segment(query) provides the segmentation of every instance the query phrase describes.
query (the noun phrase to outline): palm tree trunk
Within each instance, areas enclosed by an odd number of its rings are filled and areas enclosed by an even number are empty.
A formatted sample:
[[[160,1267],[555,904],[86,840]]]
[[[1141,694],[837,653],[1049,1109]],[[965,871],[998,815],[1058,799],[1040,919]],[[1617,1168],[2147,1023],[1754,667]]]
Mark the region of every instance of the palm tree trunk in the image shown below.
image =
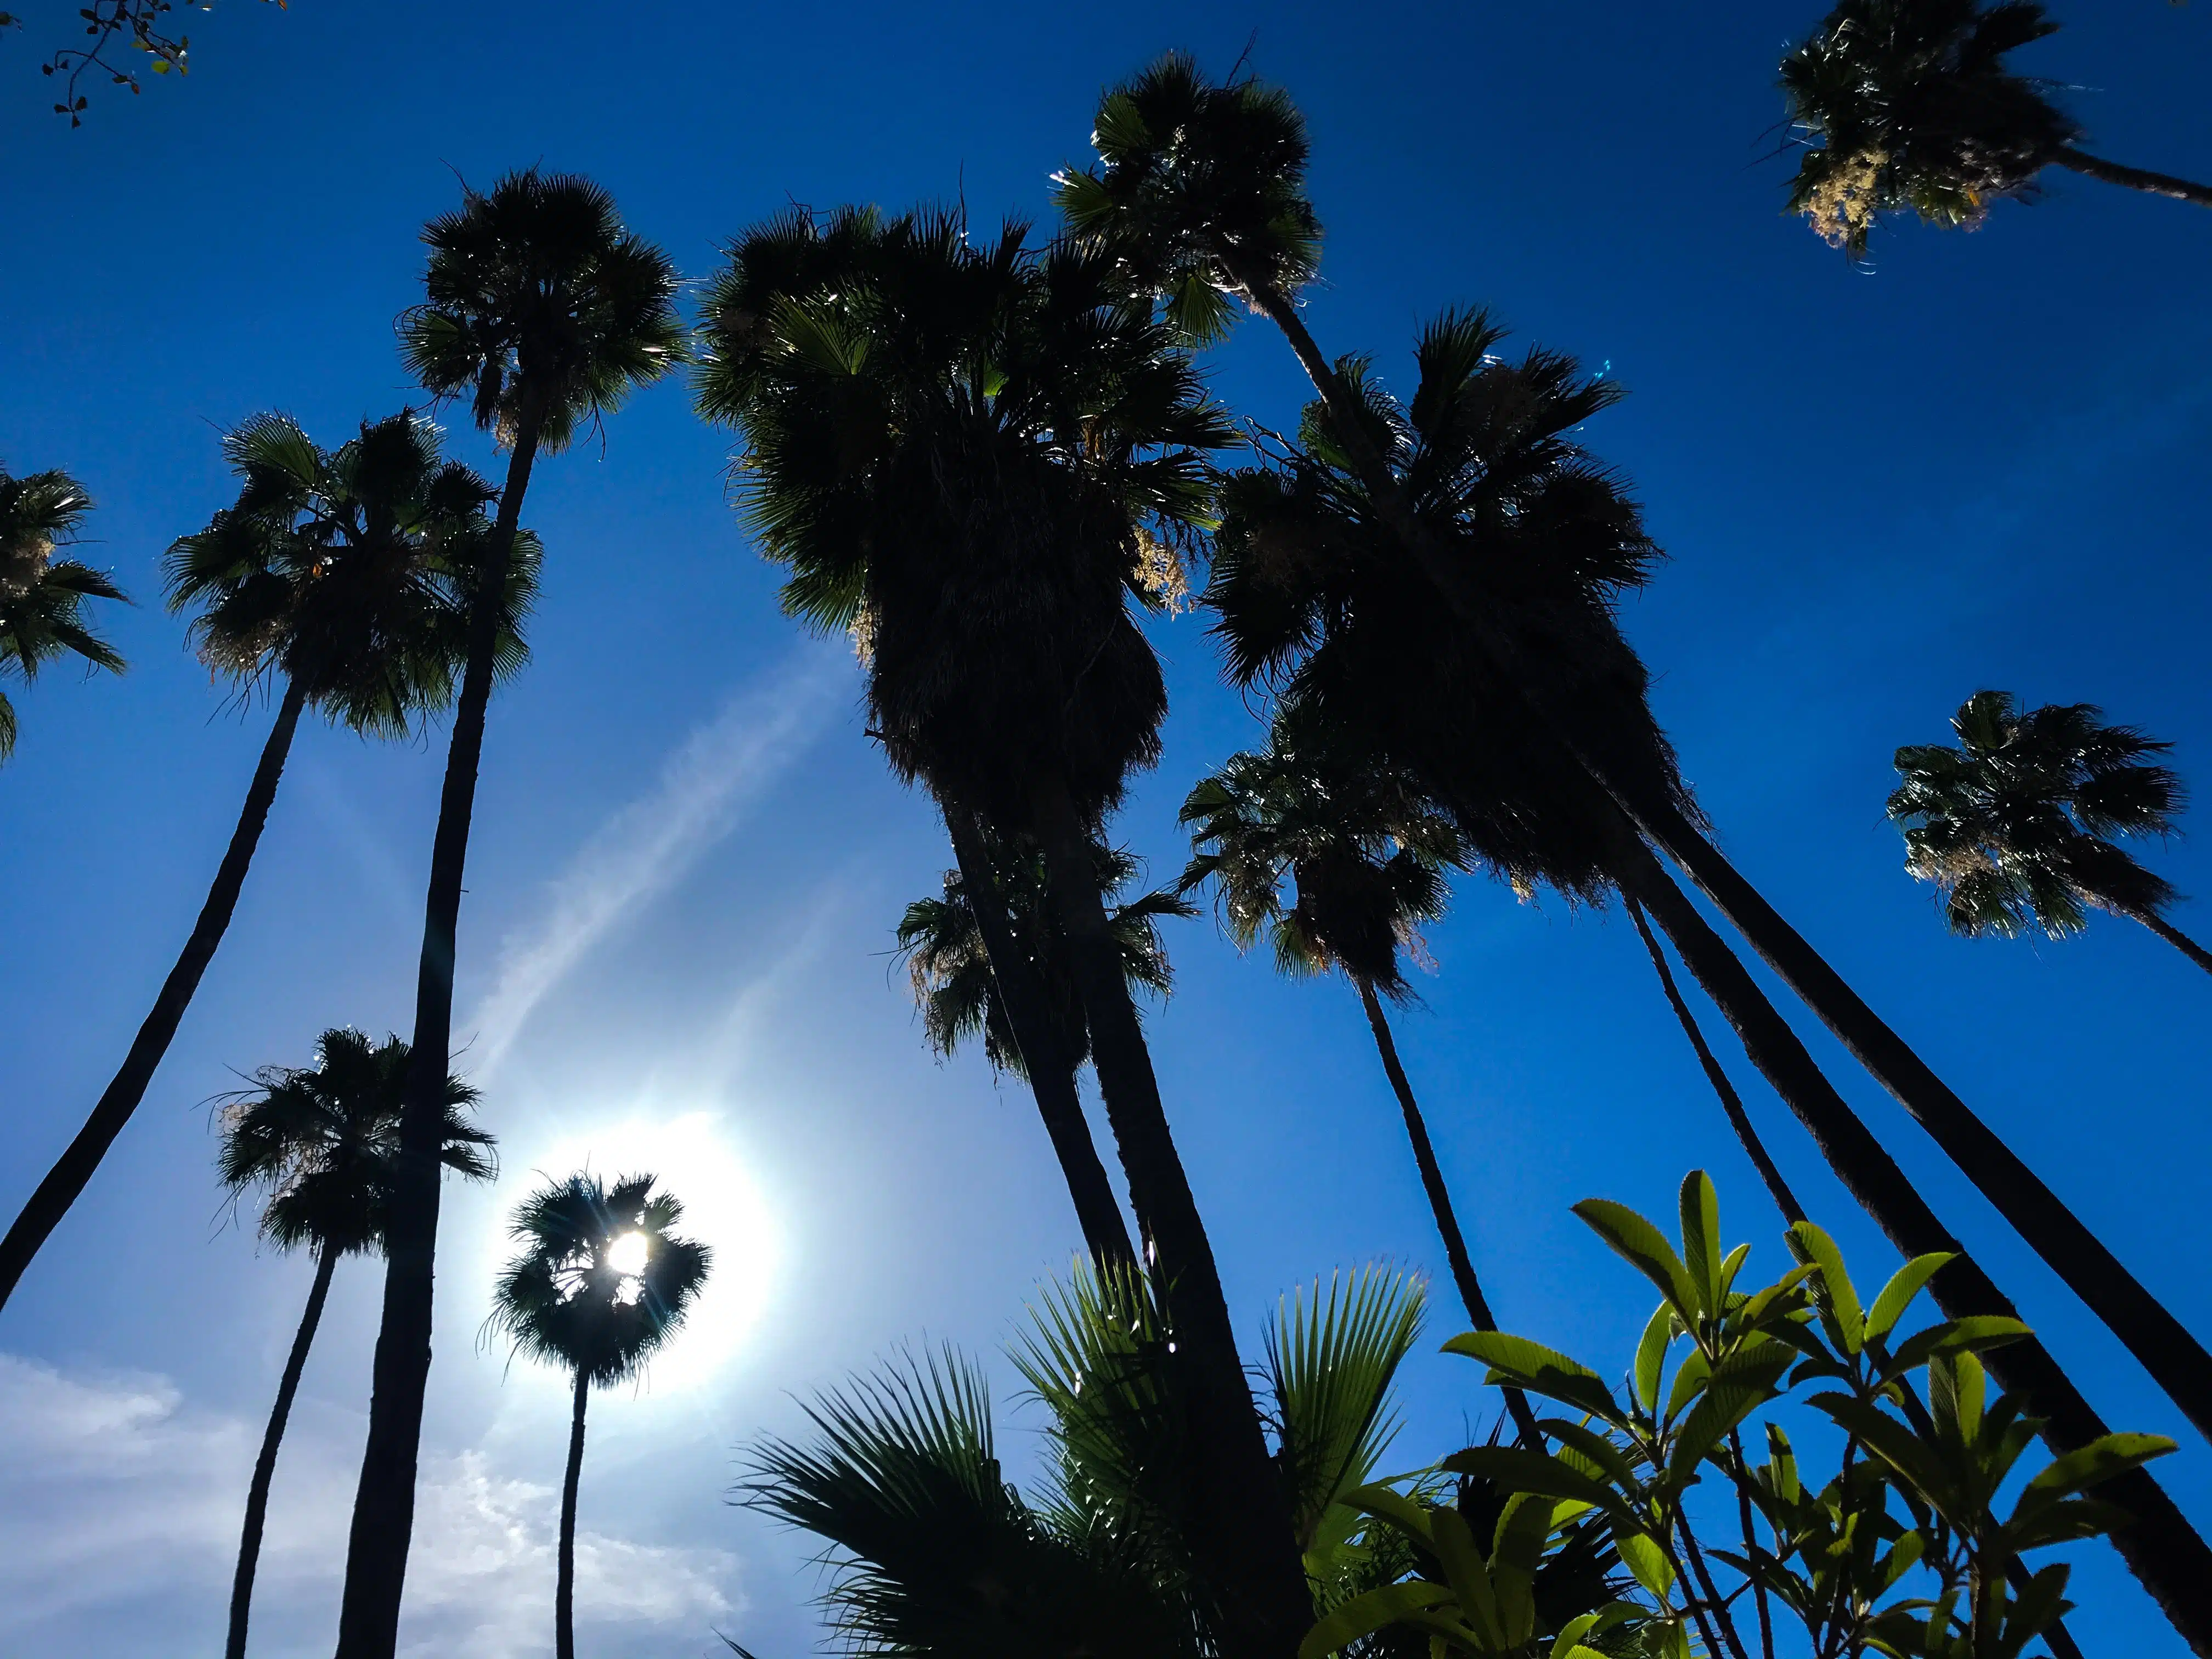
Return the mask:
[[[1633,896],[1624,894],[1626,906],[1654,966],[1667,998],[1718,1097],[1732,1127],[1785,1221],[1793,1224],[1808,1218],[1749,1120],[1737,1092],[1711,1051],[1677,986],[1661,947],[1646,921],[1642,904]]]
[[[2182,952],[2202,969],[2212,973],[2212,954],[2166,921],[2154,910],[2130,908],[2120,913],[2140,922],[2163,940]]]
[[[1466,1311],[1478,1331],[1496,1331],[1498,1328],[1480,1286],[1419,1106],[1401,1060],[1381,1003],[1370,981],[1352,975],[1386,1073],[1400,1104],[1420,1177]],[[1509,1385],[1502,1390],[1522,1445],[1540,1451],[1545,1443],[1524,1392]]]
[[[1806,1127],[1846,1188],[1903,1255],[1948,1252],[1956,1258],[1934,1276],[1929,1289],[1947,1318],[1990,1315],[2017,1319],[2018,1312],[1942,1224],[1903,1172],[1838,1095],[1748,973],[1640,842],[1625,836],[1615,874],[1625,891],[1640,901],[1674,941],[1686,964],[1737,1032],[1752,1060]],[[2212,1553],[2156,1480],[2141,1468],[2108,1483],[2102,1493],[2130,1513],[2135,1522],[2115,1532],[2112,1541],[2196,1654],[2212,1659]],[[2058,1454],[2081,1448],[2109,1431],[2040,1342],[2031,1338],[1986,1352],[1984,1362],[2005,1389],[2020,1394],[2044,1423],[2043,1437]]]
[[[574,1539],[578,1494],[586,1433],[586,1415],[589,1387],[588,1374],[580,1370],[575,1381],[571,1431],[564,1481],[559,1528],[556,1609],[556,1659],[574,1659]]]
[[[526,402],[471,618],[468,659],[454,720],[434,836],[418,978],[417,1009],[386,1233],[387,1261],[380,1328],[375,1349],[369,1430],[351,1523],[336,1659],[393,1659],[410,1535],[422,1415],[430,1364],[435,1240],[440,1204],[440,1158],[446,1081],[450,1064],[452,1011],[459,902],[507,574],[543,422],[542,404]]]
[[[306,699],[305,688],[289,682],[247,791],[233,836],[190,935],[119,1067],[76,1137],[48,1171],[0,1243],[0,1308],[4,1304],[35,1255],[88,1183],[110,1147],[139,1105],[231,921],[288,758]]]
[[[2129,1348],[2202,1434],[2212,1439],[2212,1355],[1986,1124],[1965,1104],[1694,827],[1668,803],[1636,803],[1635,816],[1780,975],[1879,1081],[1898,1099],[2024,1239]]]
[[[1237,1347],[1216,1262],[1164,1111],[1152,1066],[1093,875],[1092,846],[1064,786],[1053,779],[1036,791],[1036,827],[1046,857],[1049,897],[1068,945],[1070,964],[1090,1027],[1092,1057],[1156,1282],[1163,1288],[1174,1331],[1196,1505],[1187,1534],[1219,1619],[1218,1639],[1224,1659],[1291,1659],[1313,1620],[1312,1603],[1294,1534]]]
[[[281,1380],[251,1481],[230,1605],[226,1659],[245,1659],[251,1599],[264,1530],[268,1499],[279,1449],[305,1364],[325,1307],[337,1256],[326,1247],[318,1247],[316,1268],[309,1295]]]
[[[963,885],[985,944],[988,963],[1043,1122],[1063,1172],[1091,1255],[1102,1270],[1134,1264],[1136,1260],[1118,1204],[1083,1113],[1073,1066],[1067,1060],[1046,1010],[1044,996],[1028,954],[1015,939],[974,813],[964,807],[948,804],[942,808]]]
[[[2176,177],[2106,161],[2066,145],[2053,158],[2056,164],[2104,182],[2212,208],[2212,187]]]

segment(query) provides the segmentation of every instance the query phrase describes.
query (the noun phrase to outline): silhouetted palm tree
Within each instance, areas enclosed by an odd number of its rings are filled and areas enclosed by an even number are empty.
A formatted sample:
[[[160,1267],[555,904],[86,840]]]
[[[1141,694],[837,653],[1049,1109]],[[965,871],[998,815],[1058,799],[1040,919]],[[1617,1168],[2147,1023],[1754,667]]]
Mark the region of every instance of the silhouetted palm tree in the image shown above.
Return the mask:
[[[316,1262],[310,1291],[280,1382],[250,1486],[230,1606],[226,1659],[244,1659],[251,1601],[273,1474],[286,1424],[339,1258],[379,1251],[402,1105],[409,1048],[394,1035],[378,1045],[350,1028],[332,1028],[318,1038],[315,1063],[305,1067],[264,1066],[254,1074],[255,1089],[228,1098],[223,1111],[220,1179],[234,1200],[252,1188],[266,1189],[258,1235],[283,1252],[305,1245]],[[494,1177],[493,1138],[470,1122],[465,1113],[479,1098],[475,1089],[450,1077],[441,1156],[444,1167],[475,1181]]]
[[[403,738],[448,702],[465,640],[466,614],[484,580],[487,486],[464,465],[441,459],[435,428],[406,412],[369,425],[335,452],[321,451],[289,416],[265,414],[245,423],[223,441],[240,492],[201,532],[179,539],[166,560],[171,609],[198,608],[190,634],[207,666],[251,694],[282,683],[276,712],[233,834],[191,932],[110,1085],[0,1243],[0,1303],[81,1193],[141,1101],[232,919],[303,711],[310,707],[362,735]],[[514,672],[526,657],[519,629],[535,594],[537,543],[526,533],[500,576],[494,655],[497,672]]]
[[[2139,864],[2110,837],[2173,835],[2185,798],[2180,778],[2171,769],[2147,760],[2172,748],[2130,727],[2103,725],[2101,708],[2088,704],[2047,705],[2023,713],[2008,693],[1981,690],[1952,718],[1959,744],[1908,745],[1896,751],[1895,766],[1905,781],[1887,799],[1887,811],[1905,835],[1908,870],[1942,891],[1948,927],[1966,936],[2015,935],[2036,926],[2055,939],[2083,928],[2091,908],[2136,920],[2210,972],[2212,955],[2166,921],[2163,912],[2178,896],[2171,884]]]
[[[2049,100],[2050,83],[2012,73],[2004,64],[2008,53],[2057,31],[2042,6],[2029,0],[1841,0],[1812,37],[1785,57],[1779,72],[1792,123],[1807,143],[1788,201],[1829,244],[1861,254],[1878,213],[1909,210],[1930,224],[1972,228],[1997,200],[2029,195],[2041,170],[2055,165],[2114,184],[2212,207],[2212,187],[2102,160],[2077,148],[2082,127]]]
[[[28,684],[47,662],[68,653],[82,659],[88,666],[120,673],[126,667],[123,658],[90,628],[82,611],[87,599],[128,600],[106,575],[77,561],[53,557],[57,547],[72,541],[94,504],[81,485],[58,470],[16,477],[0,468],[0,678],[13,674]],[[18,735],[14,705],[0,692],[0,762],[11,755]]]
[[[634,1378],[678,1329],[711,1265],[708,1248],[672,1232],[684,1207],[672,1194],[655,1191],[656,1176],[623,1176],[611,1188],[590,1174],[578,1174],[534,1192],[515,1212],[510,1233],[525,1246],[501,1276],[489,1325],[511,1340],[515,1352],[566,1369],[573,1376],[573,1415],[560,1517],[556,1608],[556,1659],[574,1659],[574,1530],[589,1390]]]
[[[986,836],[997,897],[1023,955],[1017,970],[1030,975],[1052,1021],[1042,1049],[1052,1060],[1043,1076],[1030,1068],[1026,1054],[1040,1043],[1018,1040],[976,910],[958,870],[945,872],[941,896],[909,904],[896,933],[928,1042],[944,1057],[980,1033],[989,1064],[1030,1083],[1055,1149],[1092,1256],[1101,1267],[1135,1260],[1117,1203],[1080,1109],[1077,1070],[1090,1056],[1088,1025],[1067,961],[1065,938],[1051,914],[1042,858],[1030,844],[1009,844]],[[1109,926],[1132,991],[1165,998],[1172,987],[1171,971],[1158,924],[1162,917],[1195,915],[1196,908],[1170,891],[1152,891],[1124,903],[1114,902],[1137,875],[1137,860],[1125,851],[1099,848],[1097,852],[1101,892],[1110,906]]]
[[[1479,1281],[1419,1106],[1398,1054],[1382,1002],[1411,1000],[1401,956],[1417,944],[1419,927],[1442,918],[1449,901],[1448,871],[1467,857],[1457,827],[1391,768],[1331,737],[1317,722],[1278,715],[1266,752],[1237,754],[1190,791],[1179,817],[1192,831],[1194,854],[1181,883],[1185,891],[1212,880],[1226,930],[1241,950],[1267,934],[1278,969],[1294,976],[1340,971],[1356,989],[1402,1115],[1422,1183],[1464,1307],[1477,1330],[1498,1328]],[[1505,1397],[1523,1443],[1542,1445],[1533,1413],[1521,1391],[1509,1389]]]
[[[1496,333],[1477,316],[1452,315],[1423,336],[1419,388],[1407,406],[1368,388],[1363,365],[1351,365],[1376,448],[1389,452],[1407,497],[1455,544],[1520,672],[1502,677],[1381,523],[1319,404],[1273,465],[1228,478],[1206,601],[1217,610],[1233,679],[1269,684],[1404,771],[1452,815],[1471,853],[1521,889],[1548,884],[1571,898],[1598,898],[1615,884],[1656,919],[1845,1183],[1903,1251],[1959,1251],[1957,1243],[1700,914],[1675,886],[1583,763],[1598,764],[1686,823],[1694,811],[1645,699],[1646,673],[1612,618],[1613,597],[1641,583],[1652,553],[1632,502],[1566,434],[1605,398],[1564,360],[1539,352],[1516,364],[1495,359]],[[2123,1498],[2145,1521],[2115,1540],[2178,1619],[2212,1642],[2212,1556],[2150,1476],[2136,1473]],[[2091,1443],[2106,1431],[2040,1344],[2022,1341],[1991,1358],[2010,1388],[2033,1397],[2061,1449]],[[2124,1270],[2091,1238],[2101,1263],[2067,1251],[2087,1231],[2069,1214],[2069,1229],[2027,1232],[2118,1329],[2126,1323],[2099,1294]],[[2009,1315],[2010,1304],[1963,1253],[1932,1284],[1950,1316]],[[2171,1339],[2136,1348],[2184,1407],[2198,1378],[2185,1359],[2196,1341],[2153,1304]],[[1558,719],[1523,719],[1522,684],[1533,682]],[[2033,1196],[2016,1185],[1990,1194],[2011,1214]]]
[[[746,445],[735,476],[763,550],[791,568],[786,606],[821,627],[860,627],[870,645],[869,723],[900,776],[926,781],[944,810],[969,892],[993,887],[975,823],[1039,845],[1135,1213],[1173,1309],[1198,1488],[1215,1510],[1200,1541],[1212,1583],[1233,1611],[1227,1659],[1270,1659],[1292,1647],[1310,1616],[1304,1585],[1240,1361],[1211,1248],[1176,1150],[1095,877],[1093,844],[1131,769],[1157,758],[1165,694],[1159,667],[1127,603],[1173,587],[1173,546],[1209,510],[1209,453],[1233,441],[1233,430],[1148,306],[1130,303],[1104,260],[1061,246],[1030,252],[1020,224],[972,240],[961,217],[845,210],[820,219],[796,211],[744,235],[706,300],[701,410],[740,426]],[[1014,1031],[1048,1026],[1048,1012],[1016,1006],[1024,975],[1004,982]],[[992,939],[994,906],[977,908],[988,948],[1005,960],[1018,950]]]
[[[556,453],[617,407],[634,387],[659,377],[681,359],[683,335],[672,306],[678,277],[664,252],[626,230],[610,196],[586,179],[532,170],[511,174],[427,226],[426,301],[402,320],[403,356],[422,386],[439,398],[468,398],[477,426],[494,432],[510,459],[484,560],[490,586],[498,586],[513,549],[532,470],[539,452]],[[438,1102],[449,1054],[458,920],[486,713],[496,669],[496,617],[480,605],[470,619],[467,649],[434,835],[420,964],[409,1103],[388,1238],[388,1261],[368,1444],[352,1521],[337,1659],[392,1659],[404,1589],[422,1402],[428,1374],[439,1190],[435,1166]]]

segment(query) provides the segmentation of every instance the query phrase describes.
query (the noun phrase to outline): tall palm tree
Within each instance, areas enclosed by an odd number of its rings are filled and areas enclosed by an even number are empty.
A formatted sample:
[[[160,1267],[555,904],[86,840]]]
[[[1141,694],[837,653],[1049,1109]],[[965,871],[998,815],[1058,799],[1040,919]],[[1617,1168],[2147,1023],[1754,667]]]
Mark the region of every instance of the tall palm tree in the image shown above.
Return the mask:
[[[1448,870],[1467,857],[1457,827],[1392,769],[1330,736],[1318,723],[1278,714],[1266,752],[1237,754],[1192,789],[1179,814],[1193,835],[1194,855],[1181,884],[1186,892],[1212,880],[1226,931],[1242,950],[1267,933],[1279,970],[1297,976],[1340,971],[1355,988],[1401,1110],[1422,1183],[1462,1301],[1475,1329],[1497,1330],[1417,1100],[1398,1054],[1383,1004],[1412,1000],[1401,961],[1421,925],[1441,919],[1449,902]],[[1544,1443],[1524,1394],[1508,1389],[1505,1398],[1523,1444]]]
[[[489,1324],[512,1341],[515,1352],[564,1368],[573,1377],[573,1413],[560,1519],[555,1622],[557,1659],[574,1659],[574,1529],[589,1391],[634,1378],[677,1332],[710,1268],[709,1249],[673,1232],[684,1207],[671,1194],[654,1191],[658,1178],[649,1174],[620,1178],[610,1188],[596,1176],[581,1172],[538,1189],[516,1210],[510,1233],[524,1246],[500,1277]]]
[[[314,1064],[303,1067],[264,1066],[254,1074],[255,1088],[228,1098],[222,1115],[219,1178],[234,1201],[254,1188],[267,1191],[258,1232],[281,1252],[305,1245],[316,1262],[309,1294],[284,1368],[250,1485],[230,1607],[226,1659],[244,1659],[250,1609],[271,1481],[287,1421],[338,1261],[348,1254],[369,1254],[381,1249],[383,1220],[401,1110],[409,1047],[394,1035],[378,1045],[351,1028],[332,1028],[318,1038]],[[492,1137],[470,1122],[465,1112],[479,1099],[475,1089],[449,1076],[441,1157],[442,1166],[471,1180],[487,1181],[495,1175]]]
[[[624,228],[611,198],[587,179],[532,170],[512,174],[427,225],[426,301],[402,321],[402,356],[422,385],[439,399],[468,397],[477,426],[494,432],[510,458],[485,556],[488,586],[495,589],[517,545],[520,516],[537,455],[558,452],[618,406],[632,388],[659,377],[681,359],[683,337],[672,305],[678,279],[665,253]],[[434,833],[420,963],[409,1099],[387,1237],[387,1269],[368,1443],[351,1524],[337,1659],[392,1659],[404,1589],[422,1406],[429,1365],[439,1185],[436,1176],[438,1104],[448,1060],[459,913],[486,714],[497,667],[497,617],[482,603],[470,617],[465,659]]]
[[[1811,37],[1784,58],[1779,76],[1792,124],[1806,145],[1788,200],[1828,243],[1861,255],[1879,213],[1909,210],[1932,225],[1973,228],[1998,200],[2027,197],[2045,167],[2060,167],[2115,185],[2212,207],[2212,186],[2103,160],[2078,148],[2083,128],[2049,100],[2050,83],[2014,74],[2004,64],[2009,52],[2056,33],[2058,27],[2033,0],[1841,0]]]
[[[1602,402],[1565,360],[1538,352],[1516,364],[1496,358],[1497,334],[1476,315],[1453,315],[1429,329],[1419,346],[1420,384],[1407,406],[1368,388],[1363,366],[1352,365],[1377,448],[1388,448],[1411,499],[1456,542],[1516,660],[1567,724],[1568,741],[1554,740],[1555,727],[1518,718],[1520,683],[1499,674],[1375,514],[1321,404],[1273,465],[1229,477],[1206,601],[1217,610],[1233,680],[1271,684],[1401,769],[1452,814],[1472,854],[1520,888],[1550,884],[1571,898],[1599,898],[1615,885],[1656,921],[1848,1187],[1902,1250],[1958,1250],[1957,1242],[1835,1089],[1741,965],[1672,881],[1583,763],[1595,756],[1686,821],[1695,811],[1645,698],[1646,673],[1612,618],[1613,598],[1644,581],[1652,554],[1632,501],[1566,435]],[[2195,1640],[2212,1647],[2212,1554],[2147,1474],[2122,1497],[2144,1523],[2121,1534],[2118,1545]],[[1993,1358],[2009,1388],[2030,1396],[2063,1450],[2106,1432],[2094,1412],[2040,1345],[2025,1341]],[[1963,1254],[1932,1285],[1951,1316],[2008,1314],[2010,1304]],[[2081,1262],[2069,1256],[2056,1264],[2078,1282]],[[2184,1398],[2188,1373],[2160,1379]]]
[[[119,673],[126,667],[123,658],[92,629],[84,615],[85,599],[128,600],[106,576],[78,561],[53,557],[56,547],[71,542],[94,504],[81,485],[62,471],[50,471],[16,477],[0,467],[0,677],[13,674],[28,684],[48,661],[71,653],[90,666]],[[18,735],[14,705],[0,692],[0,762],[11,755]]]
[[[2015,935],[2035,925],[2055,939],[2081,929],[2093,908],[2136,920],[2210,973],[2212,955],[2166,921],[2163,913],[2178,896],[2170,884],[2145,868],[2111,838],[2125,836],[2172,836],[2185,798],[2175,772],[2145,757],[2168,753],[2172,746],[2127,726],[2106,725],[2094,704],[2049,705],[2022,712],[2008,693],[1984,690],[1968,698],[1951,720],[1958,744],[1907,745],[1896,751],[1895,766],[1905,781],[1888,799],[1886,811],[1905,833],[1908,871],[1940,889],[1948,927],[1964,936]]]
[[[945,872],[941,896],[910,903],[896,933],[931,1048],[948,1058],[966,1041],[981,1035],[988,1063],[1030,1083],[1070,1188],[1090,1253],[1100,1268],[1135,1260],[1120,1210],[1081,1109],[1076,1078],[1090,1053],[1088,1025],[1067,962],[1065,938],[1051,915],[1042,858],[1033,847],[987,838],[997,900],[1023,952],[1016,970],[1029,974],[1051,1019],[1036,1072],[1026,1057],[1040,1042],[1018,1037],[975,905],[958,870]],[[1126,902],[1115,902],[1137,875],[1137,860],[1126,851],[1099,847],[1096,852],[1101,894],[1111,906],[1108,924],[1132,991],[1165,998],[1173,977],[1158,927],[1161,917],[1192,917],[1196,908],[1174,892],[1152,890]]]
[[[246,695],[281,684],[276,711],[235,827],[191,932],[116,1073],[78,1133],[32,1194],[0,1244],[0,1304],[82,1190],[140,1103],[233,916],[303,712],[310,708],[362,735],[403,738],[448,703],[465,638],[467,612],[484,592],[496,592],[494,661],[499,674],[514,672],[526,656],[519,629],[536,591],[537,541],[526,533],[495,580],[486,570],[485,484],[462,465],[441,459],[436,428],[404,412],[369,425],[333,453],[322,450],[287,416],[264,415],[245,422],[223,441],[240,495],[200,532],[179,539],[166,559],[171,609],[198,609],[190,632],[202,660]]]
[[[707,300],[702,412],[739,425],[745,446],[735,475],[764,551],[791,568],[785,605],[820,627],[863,625],[873,647],[866,681],[870,725],[900,776],[925,782],[945,811],[969,892],[993,885],[973,823],[1038,844],[1137,1219],[1168,1288],[1199,1489],[1214,1510],[1198,1546],[1228,1607],[1228,1659],[1276,1656],[1293,1647],[1310,1612],[1295,1550],[1236,1346],[1212,1249],[1182,1164],[1096,878],[1094,845],[1131,769],[1157,758],[1165,697],[1158,662],[1127,611],[1211,503],[1209,453],[1233,442],[1234,430],[1147,306],[1130,305],[1104,261],[1065,246],[1029,250],[1023,225],[972,240],[959,216],[844,210],[820,219],[796,211],[743,236]]]
[[[1614,395],[1600,383],[1553,388],[1526,411],[1492,401],[1498,392],[1541,389],[1565,361],[1538,353],[1513,377],[1474,374],[1463,326],[1430,331],[1421,354],[1458,392],[1415,397],[1410,417],[1423,433],[1511,437],[1536,473],[1491,480],[1466,463],[1464,442],[1399,455],[1389,416],[1371,405],[1361,358],[1328,362],[1296,315],[1296,285],[1313,274],[1320,231],[1304,185],[1307,143],[1298,112],[1280,92],[1251,82],[1209,82],[1187,58],[1171,56],[1103,99],[1092,130],[1100,167],[1060,174],[1060,202],[1073,232],[1113,262],[1124,285],[1158,301],[1193,333],[1225,326],[1240,297],[1279,324],[1314,382],[1328,416],[1318,437],[1337,476],[1358,488],[1361,514],[1382,525],[1425,586],[1425,604],[1457,626],[1452,649],[1492,684],[1497,704],[1489,732],[1529,730],[1557,751],[1543,765],[1575,769],[1611,799],[1623,824],[1591,811],[1585,822],[1614,842],[1631,828],[1677,862],[1754,948],[2148,1368],[2202,1431],[2212,1436],[2212,1357],[2065,1205],[1858,995],[1714,847],[1649,718],[1616,694],[1634,678],[1598,596],[1619,584],[1624,555],[1640,569],[1653,554],[1639,527],[1619,522],[1627,501],[1607,502],[1601,480],[1555,418],[1576,407],[1592,414]],[[1464,532],[1415,500],[1429,489],[1462,522],[1478,507],[1508,511],[1562,459],[1567,501],[1582,501],[1597,524],[1599,556],[1583,597],[1570,599],[1565,649],[1504,620],[1498,574],[1467,556]],[[1502,522],[1492,527],[1523,546],[1536,538],[1527,526]]]

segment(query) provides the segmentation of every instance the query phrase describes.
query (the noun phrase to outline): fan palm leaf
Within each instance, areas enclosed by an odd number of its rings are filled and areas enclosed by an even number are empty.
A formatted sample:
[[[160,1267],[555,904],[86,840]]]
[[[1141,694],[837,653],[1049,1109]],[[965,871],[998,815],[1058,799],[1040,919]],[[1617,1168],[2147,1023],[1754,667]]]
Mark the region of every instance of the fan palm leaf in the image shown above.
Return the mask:
[[[29,684],[48,662],[73,654],[91,667],[119,673],[126,666],[121,656],[90,627],[84,611],[87,599],[128,600],[106,575],[76,560],[54,557],[56,548],[75,539],[94,504],[81,485],[64,471],[52,471],[16,477],[0,468],[0,678],[12,674]],[[0,762],[12,754],[17,734],[17,719],[12,703],[0,693]]]

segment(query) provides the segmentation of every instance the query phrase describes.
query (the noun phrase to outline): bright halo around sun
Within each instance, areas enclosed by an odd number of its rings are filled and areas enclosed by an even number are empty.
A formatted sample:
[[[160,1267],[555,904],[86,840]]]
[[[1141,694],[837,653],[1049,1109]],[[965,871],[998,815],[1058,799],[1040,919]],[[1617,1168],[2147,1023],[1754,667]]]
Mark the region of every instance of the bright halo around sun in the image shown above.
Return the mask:
[[[771,1299],[778,1275],[779,1241],[758,1188],[719,1115],[698,1111],[668,1117],[641,1115],[618,1119],[586,1132],[567,1133],[541,1147],[516,1147],[506,1166],[535,1187],[540,1175],[556,1180],[586,1169],[607,1182],[646,1172],[659,1177],[656,1189],[673,1195],[684,1207],[673,1232],[707,1245],[712,1253],[711,1272],[681,1328],[648,1364],[644,1386],[655,1395],[711,1382],[743,1356],[745,1344]],[[608,1264],[624,1275],[643,1271],[648,1241],[634,1232],[615,1240]]]

